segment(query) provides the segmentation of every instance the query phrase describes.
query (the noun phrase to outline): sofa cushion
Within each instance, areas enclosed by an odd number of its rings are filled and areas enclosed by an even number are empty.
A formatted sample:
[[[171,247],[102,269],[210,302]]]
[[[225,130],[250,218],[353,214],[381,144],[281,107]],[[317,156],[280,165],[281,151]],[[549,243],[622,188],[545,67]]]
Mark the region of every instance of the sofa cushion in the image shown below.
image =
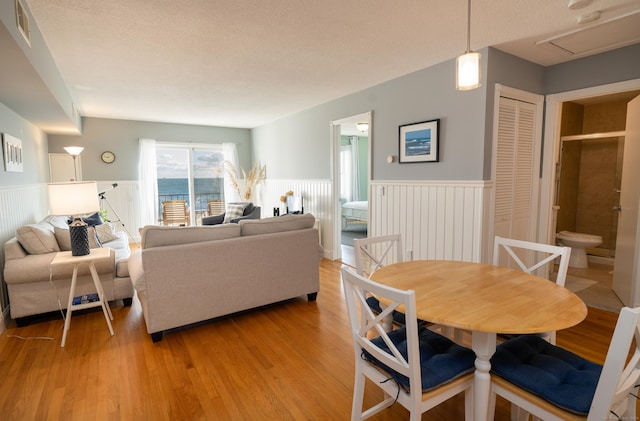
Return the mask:
[[[103,244],[117,239],[119,238],[115,231],[115,227],[110,223],[106,223],[98,225],[94,227],[99,240]]]
[[[60,251],[60,249],[54,233],[52,225],[45,223],[39,223],[37,224],[32,224],[19,227],[16,231],[16,237],[24,249],[30,254],[43,254]]]
[[[59,251],[71,251],[71,242],[69,229],[60,228],[56,226],[54,228],[55,238],[59,247]],[[98,248],[102,247],[102,245],[96,234],[95,227],[88,227],[88,231],[89,245],[90,248]]]
[[[242,236],[259,235],[280,232],[290,231],[311,228],[313,228],[315,221],[315,217],[311,214],[303,214],[299,215],[286,215],[279,217],[275,217],[260,219],[247,219],[239,221],[239,224],[241,228]]]
[[[243,216],[245,208],[245,205],[241,204],[227,204],[226,207],[223,223],[228,223],[237,218]]]
[[[226,224],[224,225],[185,227],[177,227],[149,225],[142,228],[141,233],[141,249],[156,247],[183,244],[240,237],[240,227],[236,224]]]

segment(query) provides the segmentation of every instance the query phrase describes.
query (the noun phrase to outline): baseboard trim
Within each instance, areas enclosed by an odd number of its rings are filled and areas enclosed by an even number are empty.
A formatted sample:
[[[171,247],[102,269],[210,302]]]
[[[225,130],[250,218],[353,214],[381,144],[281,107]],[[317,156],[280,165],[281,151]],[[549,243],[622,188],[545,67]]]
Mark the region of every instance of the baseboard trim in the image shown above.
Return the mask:
[[[600,264],[608,265],[613,267],[614,265],[614,258],[605,257],[590,255],[588,255],[587,258],[588,262],[590,262]]]
[[[6,324],[5,319],[6,321],[9,316],[10,312],[9,306],[8,308],[3,310],[1,315],[0,316],[0,334],[4,332],[6,329]]]

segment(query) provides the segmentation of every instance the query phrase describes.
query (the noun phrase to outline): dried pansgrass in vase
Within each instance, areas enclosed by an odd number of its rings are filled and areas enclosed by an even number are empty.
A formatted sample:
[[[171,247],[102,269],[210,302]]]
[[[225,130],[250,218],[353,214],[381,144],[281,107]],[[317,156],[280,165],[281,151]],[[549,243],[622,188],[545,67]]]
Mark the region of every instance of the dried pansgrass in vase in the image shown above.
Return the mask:
[[[216,172],[220,173],[224,172],[234,190],[237,192],[241,200],[247,201],[251,201],[256,187],[266,178],[266,166],[256,162],[248,174],[241,168],[244,183],[239,182],[239,173],[235,166],[229,161],[225,160],[223,163],[223,169],[216,169]]]

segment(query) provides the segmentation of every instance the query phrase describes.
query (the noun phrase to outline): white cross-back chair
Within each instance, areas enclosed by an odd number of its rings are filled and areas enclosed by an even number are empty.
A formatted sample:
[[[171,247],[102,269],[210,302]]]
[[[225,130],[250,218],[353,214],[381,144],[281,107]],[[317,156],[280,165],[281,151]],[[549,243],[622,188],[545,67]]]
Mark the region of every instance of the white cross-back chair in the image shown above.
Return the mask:
[[[402,239],[400,234],[392,234],[383,236],[371,237],[360,239],[354,239],[354,248],[356,271],[360,274],[369,277],[377,270],[387,264],[395,263],[403,261],[403,252]]]
[[[357,273],[370,279],[374,272],[388,264],[403,262],[403,254],[402,239],[400,234],[390,234],[392,235],[379,236],[353,240],[356,270]],[[388,318],[385,322],[386,329],[390,331],[392,320],[400,324],[404,324],[404,314],[396,311],[392,313],[392,317]],[[368,295],[368,305],[378,313],[382,307],[377,299],[374,296]]]
[[[401,290],[385,286],[356,273],[350,268],[342,267],[342,279],[355,352],[355,380],[351,420],[364,420],[397,402],[409,410],[411,421],[420,420],[422,413],[461,392],[465,392],[465,420],[472,420],[472,390],[475,355],[470,349],[459,346],[447,338],[417,325],[415,292]],[[363,411],[363,401],[366,378],[372,379],[373,384],[385,391],[381,402]],[[407,320],[406,325],[388,332],[383,325],[383,319],[399,307],[403,307]],[[366,297],[369,292],[386,301],[388,305],[378,314],[374,313],[367,304]],[[403,354],[399,349],[406,349]],[[423,393],[424,388],[430,389]]]
[[[592,363],[559,347],[549,344],[534,336],[517,338],[500,345],[492,359],[492,371],[500,370],[502,360],[507,362],[507,370],[513,378],[508,380],[492,373],[492,411],[495,403],[495,394],[499,395],[538,418],[547,421],[583,420],[590,421],[615,420],[636,420],[636,409],[638,385],[640,377],[640,308],[630,308],[626,307],[621,310],[605,361],[599,376],[590,375],[590,379],[576,378]],[[586,408],[586,414],[580,415],[557,406],[558,396],[564,396]],[[514,363],[514,358],[522,354],[512,341],[524,341],[528,342],[527,346],[530,354],[525,360]],[[536,387],[529,382],[532,378],[541,383],[556,379],[557,384],[539,384],[540,391],[536,394],[524,389],[523,382],[529,390]],[[571,355],[564,361],[556,356],[564,353]],[[530,353],[537,341],[538,353]],[[504,351],[511,353],[504,360],[501,358]],[[569,363],[578,370],[567,370]],[[544,375],[535,375],[534,370],[540,370]],[[542,399],[545,391],[549,391],[548,396]],[[570,405],[566,402],[562,402],[564,408]]]
[[[553,245],[512,239],[496,236],[494,244],[493,265],[509,266],[504,263],[502,250],[504,250],[516,265],[523,271],[530,274],[542,269],[547,269],[551,268],[555,260],[559,258],[556,282],[559,286],[564,286],[566,279],[571,251],[570,247]]]
[[[497,266],[509,266],[510,261],[515,263],[519,269],[529,274],[533,274],[540,269],[546,269],[548,274],[551,270],[555,261],[559,258],[556,280],[556,284],[564,287],[566,279],[571,251],[571,247],[565,247],[512,239],[496,236],[494,244],[493,260],[493,264]],[[550,343],[555,344],[556,340],[556,332],[549,332],[544,334]],[[504,257],[505,252],[510,259]]]

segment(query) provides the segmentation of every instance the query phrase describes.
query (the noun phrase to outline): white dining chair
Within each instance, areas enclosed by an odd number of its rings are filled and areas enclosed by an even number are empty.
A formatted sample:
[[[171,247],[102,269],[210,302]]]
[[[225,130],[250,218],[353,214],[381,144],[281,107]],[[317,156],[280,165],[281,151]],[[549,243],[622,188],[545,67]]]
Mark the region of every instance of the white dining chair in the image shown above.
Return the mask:
[[[614,420],[635,420],[638,386],[640,375],[640,308],[625,308],[621,310],[604,364],[600,366],[564,349],[548,343],[536,335],[524,335],[500,344],[492,358],[492,397],[490,405],[490,415],[495,410],[495,395],[501,396],[535,417],[547,421],[585,420],[589,421]]]
[[[388,264],[403,262],[403,253],[402,238],[400,234],[392,234],[390,235],[353,239],[355,260],[356,272],[370,279],[374,272]],[[379,313],[382,307],[377,298],[369,293],[367,300],[368,305],[375,311]],[[404,314],[400,312],[396,311],[392,313],[392,321],[400,325],[404,324]],[[388,331],[392,328],[389,320],[385,320],[385,325]]]
[[[558,266],[557,274],[555,280],[556,284],[564,287],[566,279],[571,251],[570,247],[545,244],[507,238],[496,236],[494,241],[493,264],[497,266],[513,267],[513,264],[523,271],[530,274],[544,274],[546,278],[552,271],[553,265],[557,260]],[[548,332],[544,334],[550,343],[555,344],[556,340],[556,332]]]
[[[408,410],[412,421],[421,420],[421,414],[459,393],[465,392],[465,420],[473,419],[473,398],[472,393],[475,352],[457,344],[445,337],[417,324],[415,292],[396,289],[375,282],[343,266],[341,273],[355,353],[355,376],[351,420],[364,420],[398,402]],[[383,326],[383,319],[402,306],[407,317],[406,325],[389,331]],[[372,384],[384,391],[383,400],[363,411],[365,384]],[[369,291],[389,303],[379,314],[374,313],[365,301]],[[367,383],[366,377],[373,382]]]
[[[570,247],[552,245],[496,236],[494,241],[493,264],[497,266],[503,266],[521,270],[530,274],[541,275],[548,278],[557,260],[558,266],[555,282],[561,286],[565,285],[571,251]],[[511,414],[512,420],[526,420],[529,415],[516,405],[512,405]],[[556,331],[540,334],[551,344],[556,344]],[[500,339],[504,337],[499,335]]]
[[[403,247],[401,233],[381,236],[371,237],[353,240],[354,245],[355,263],[357,273],[369,277],[378,269],[388,264],[402,262],[403,260]]]
[[[554,262],[559,257],[557,274],[555,282],[561,286],[565,285],[571,251],[571,247],[553,245],[513,239],[496,236],[494,242],[493,265],[512,267],[514,262],[518,268],[527,273],[534,274],[545,277],[552,272]]]

